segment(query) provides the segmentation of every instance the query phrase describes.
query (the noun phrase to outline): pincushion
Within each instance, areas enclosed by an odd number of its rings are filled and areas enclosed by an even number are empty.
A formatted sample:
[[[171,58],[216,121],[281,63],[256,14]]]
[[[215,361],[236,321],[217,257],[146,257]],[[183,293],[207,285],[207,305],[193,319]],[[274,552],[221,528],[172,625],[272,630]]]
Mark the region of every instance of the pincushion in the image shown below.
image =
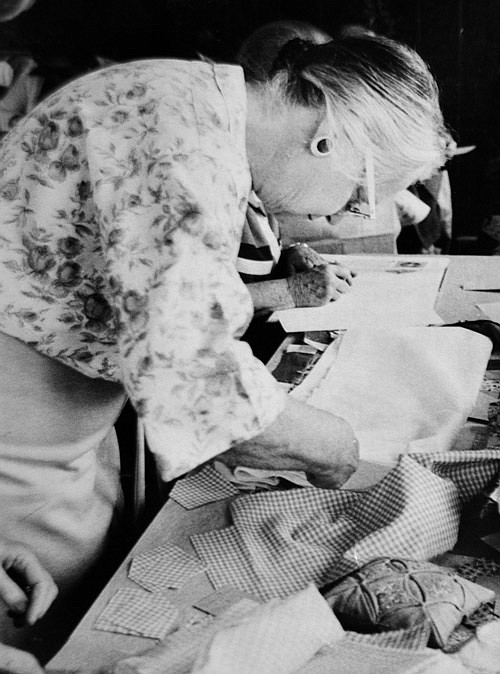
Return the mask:
[[[493,600],[495,595],[492,591],[458,576],[449,569],[427,562],[393,558],[377,558],[351,574],[322,589],[323,595],[345,628],[361,632],[370,632],[405,629],[427,621],[431,627],[430,645],[443,647],[453,631],[465,617],[470,615],[482,604]]]

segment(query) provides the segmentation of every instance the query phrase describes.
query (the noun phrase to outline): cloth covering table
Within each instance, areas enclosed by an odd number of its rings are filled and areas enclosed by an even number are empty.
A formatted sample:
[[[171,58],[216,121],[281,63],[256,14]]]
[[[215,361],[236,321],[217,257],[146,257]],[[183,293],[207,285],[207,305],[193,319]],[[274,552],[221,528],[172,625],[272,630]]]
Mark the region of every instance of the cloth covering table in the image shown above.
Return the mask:
[[[230,584],[265,599],[285,596],[304,587],[311,581],[320,586],[333,581],[379,556],[403,556],[418,560],[430,559],[452,548],[457,539],[461,506],[491,485],[500,472],[500,451],[485,450],[474,454],[474,460],[467,464],[462,452],[449,452],[442,456],[402,457],[397,466],[379,483],[369,490],[357,492],[340,490],[330,491],[313,488],[306,488],[256,494],[236,498],[231,504],[232,526],[191,537],[194,548],[207,565],[209,577],[216,588]],[[445,471],[445,478],[439,476],[433,469]],[[422,459],[429,467],[422,465]]]

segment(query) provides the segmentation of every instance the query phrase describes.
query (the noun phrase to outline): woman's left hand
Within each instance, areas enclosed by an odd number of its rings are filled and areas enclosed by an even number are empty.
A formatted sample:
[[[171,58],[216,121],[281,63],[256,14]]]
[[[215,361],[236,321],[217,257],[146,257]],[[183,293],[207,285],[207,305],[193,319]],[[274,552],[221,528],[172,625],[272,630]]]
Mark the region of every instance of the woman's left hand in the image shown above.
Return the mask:
[[[28,625],[32,625],[45,614],[58,593],[57,587],[49,573],[45,570],[33,553],[22,545],[0,538],[0,597],[9,608],[15,621],[22,621]]]

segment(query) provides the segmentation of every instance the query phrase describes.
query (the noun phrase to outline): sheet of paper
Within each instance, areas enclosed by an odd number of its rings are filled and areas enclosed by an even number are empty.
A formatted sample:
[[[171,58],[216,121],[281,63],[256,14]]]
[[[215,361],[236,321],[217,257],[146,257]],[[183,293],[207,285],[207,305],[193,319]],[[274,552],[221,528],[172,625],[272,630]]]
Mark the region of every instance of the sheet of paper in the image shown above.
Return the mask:
[[[465,290],[474,291],[500,291],[500,264],[498,268],[490,269],[485,269],[483,268],[475,273],[471,271],[468,275],[468,277],[461,287]]]
[[[270,320],[279,320],[286,332],[301,332],[309,330],[326,330],[345,329],[362,326],[370,327],[389,326],[412,326],[442,324],[442,320],[434,310],[434,306],[442,279],[448,263],[448,259],[437,256],[424,257],[420,260],[401,256],[324,256],[327,261],[337,261],[357,272],[351,291],[336,301],[318,308],[298,308],[274,312]]]
[[[500,302],[494,302],[492,303],[485,303],[477,304],[478,308],[491,320],[500,323]]]

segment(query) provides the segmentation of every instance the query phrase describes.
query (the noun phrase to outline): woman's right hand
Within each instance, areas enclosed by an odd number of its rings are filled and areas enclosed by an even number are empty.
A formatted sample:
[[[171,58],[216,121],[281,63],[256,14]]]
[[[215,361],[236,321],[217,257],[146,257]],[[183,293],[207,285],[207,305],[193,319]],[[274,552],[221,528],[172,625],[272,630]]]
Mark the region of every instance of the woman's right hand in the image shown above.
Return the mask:
[[[338,299],[344,294],[350,291],[353,280],[353,275],[348,269],[340,265],[328,264],[312,267],[312,269],[294,274],[286,279],[289,291],[296,307],[317,307]]]
[[[34,554],[22,545],[5,539],[0,539],[0,597],[8,607],[13,618],[17,622],[21,621],[28,625],[32,625],[45,614],[58,593],[58,589],[49,573],[42,566]]]
[[[257,436],[236,446],[216,457],[221,461],[232,467],[239,466],[267,469],[304,471],[311,483],[318,487],[329,489],[337,488],[344,484],[357,468],[359,460],[359,446],[351,426],[342,418],[300,402],[288,396],[286,407],[270,426]]]

